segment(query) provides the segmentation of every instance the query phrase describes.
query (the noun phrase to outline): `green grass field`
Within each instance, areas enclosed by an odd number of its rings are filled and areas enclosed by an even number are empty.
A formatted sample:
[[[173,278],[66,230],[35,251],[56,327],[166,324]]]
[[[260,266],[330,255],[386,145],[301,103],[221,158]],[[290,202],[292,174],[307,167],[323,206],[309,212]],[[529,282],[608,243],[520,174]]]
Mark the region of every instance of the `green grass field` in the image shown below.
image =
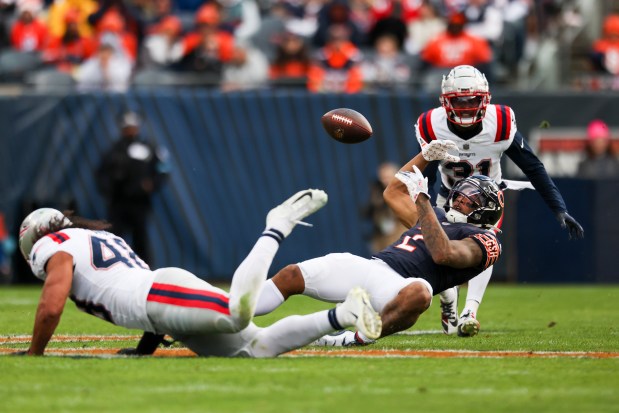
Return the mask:
[[[335,357],[321,354],[309,357],[284,357],[266,360],[238,359],[149,357],[145,358],[51,357],[39,358],[0,356],[0,412],[282,412],[475,412],[619,412],[619,339],[618,320],[619,286],[508,286],[491,284],[480,309],[481,333],[473,338],[450,337],[440,333],[438,299],[409,333],[386,338],[371,346],[348,350],[359,357]],[[13,335],[30,335],[40,287],[6,287],[0,289],[0,350],[26,348],[28,344],[6,344]],[[466,357],[446,358],[424,357],[360,357],[376,349],[429,350],[609,352],[609,358],[577,357]],[[69,301],[57,333],[65,335],[135,335],[139,332],[122,329],[80,312]],[[298,297],[273,313],[256,319],[257,324],[266,325],[288,314],[312,312],[330,305]],[[50,349],[61,347],[126,347],[136,342],[92,341],[50,344]]]

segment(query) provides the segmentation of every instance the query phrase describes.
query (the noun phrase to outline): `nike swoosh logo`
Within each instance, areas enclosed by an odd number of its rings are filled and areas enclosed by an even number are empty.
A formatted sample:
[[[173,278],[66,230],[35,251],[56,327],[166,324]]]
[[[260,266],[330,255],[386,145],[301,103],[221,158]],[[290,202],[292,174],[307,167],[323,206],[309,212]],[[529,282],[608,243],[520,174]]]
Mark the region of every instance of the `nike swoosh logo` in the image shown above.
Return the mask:
[[[352,312],[350,313],[357,319],[358,319],[358,315]]]
[[[524,140],[522,140],[521,143],[521,148],[524,148]]]
[[[292,202],[295,203],[299,201],[305,197],[305,196],[309,196],[311,200],[311,198],[313,198],[312,192],[308,191],[309,192],[306,192],[300,196],[295,200]]]

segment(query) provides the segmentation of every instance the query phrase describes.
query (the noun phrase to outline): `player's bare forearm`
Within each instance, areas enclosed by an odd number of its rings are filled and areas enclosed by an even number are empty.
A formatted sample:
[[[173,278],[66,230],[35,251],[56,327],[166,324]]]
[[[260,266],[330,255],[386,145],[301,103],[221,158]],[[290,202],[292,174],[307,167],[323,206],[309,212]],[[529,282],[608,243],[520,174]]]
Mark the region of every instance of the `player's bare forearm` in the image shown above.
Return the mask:
[[[419,223],[424,238],[424,242],[428,248],[435,263],[448,266],[455,268],[466,268],[473,267],[479,264],[482,258],[482,253],[480,248],[472,239],[456,240],[450,240],[442,228],[428,199],[425,195],[421,194],[417,199],[416,203],[419,214]]]
[[[37,310],[34,324],[32,341],[28,353],[34,355],[43,355],[46,347],[54,332],[60,320],[66,301],[71,289],[73,270],[73,266],[72,256],[63,252],[59,252],[50,258],[47,264],[47,275]]]
[[[388,206],[392,209],[399,221],[408,228],[412,227],[417,223],[418,217],[418,213],[414,203],[412,203],[406,186],[401,181],[394,177],[386,188],[383,193],[383,197]],[[399,170],[411,171],[416,165],[422,172],[429,163],[424,159],[421,153],[419,153]]]

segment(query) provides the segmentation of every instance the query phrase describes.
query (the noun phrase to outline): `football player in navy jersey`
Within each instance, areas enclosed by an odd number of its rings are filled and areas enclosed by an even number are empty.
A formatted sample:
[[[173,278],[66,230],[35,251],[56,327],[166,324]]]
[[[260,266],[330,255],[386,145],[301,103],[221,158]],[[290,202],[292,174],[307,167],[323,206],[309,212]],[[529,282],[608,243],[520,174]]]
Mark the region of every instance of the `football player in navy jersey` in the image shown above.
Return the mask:
[[[287,266],[267,281],[258,300],[256,314],[264,314],[274,310],[291,295],[302,294],[324,301],[341,302],[350,288],[360,286],[368,292],[373,307],[380,312],[383,325],[381,337],[410,328],[430,305],[433,295],[467,281],[495,263],[502,250],[494,230],[501,217],[504,206],[503,192],[493,180],[485,176],[475,175],[460,181],[450,191],[445,209],[432,208],[426,180],[420,171],[430,163],[420,153],[403,167],[389,186],[391,207],[397,212],[401,207],[418,215],[417,223],[401,235],[399,240],[369,259],[346,253],[335,253]],[[317,344],[334,345],[351,345],[372,342],[360,332],[345,331],[338,335],[322,337]],[[456,147],[451,141],[432,141],[425,152],[437,158],[459,159],[447,153]]]
[[[442,80],[440,100],[442,106],[420,114],[415,127],[416,137],[422,150],[433,140],[448,140],[456,144],[460,160],[440,159],[423,172],[429,177],[429,188],[433,187],[436,180],[436,168],[440,171],[441,185],[435,204],[441,208],[445,204],[447,195],[455,183],[462,179],[475,174],[487,175],[499,184],[502,189],[514,189],[535,188],[556,217],[562,227],[568,229],[570,239],[579,239],[585,235],[580,224],[568,214],[566,205],[559,191],[547,173],[542,163],[534,153],[518,130],[513,110],[508,106],[490,104],[491,97],[488,83],[484,75],[472,66],[456,66]],[[456,333],[461,336],[469,336],[479,332],[478,309],[492,273],[492,266],[468,283],[466,303],[458,318],[458,286],[440,294],[442,312],[441,319],[443,329],[446,334]],[[504,153],[521,169],[530,182],[509,181],[502,178],[501,159]],[[406,227],[415,223],[416,212],[403,209],[396,215]]]

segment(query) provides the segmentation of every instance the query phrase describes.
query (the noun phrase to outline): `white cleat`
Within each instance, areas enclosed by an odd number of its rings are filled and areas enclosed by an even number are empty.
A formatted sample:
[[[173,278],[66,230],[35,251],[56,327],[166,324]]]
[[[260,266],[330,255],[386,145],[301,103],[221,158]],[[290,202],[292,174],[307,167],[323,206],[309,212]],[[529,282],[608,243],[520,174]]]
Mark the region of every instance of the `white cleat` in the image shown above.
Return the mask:
[[[382,326],[382,322],[378,313],[373,308],[367,293],[362,287],[357,287],[350,290],[345,300],[336,310],[338,321],[343,327],[354,326],[367,338],[374,340],[380,337]]]
[[[323,336],[310,345],[329,347],[343,347],[356,346],[355,333],[349,330],[342,330],[337,332]]]
[[[458,332],[459,319],[458,318],[458,301],[459,287],[453,287],[440,294],[441,318],[441,323],[444,333],[450,335],[454,334]]]
[[[287,237],[292,231],[296,224],[311,226],[311,224],[305,223],[301,220],[320,209],[327,203],[328,197],[324,191],[316,189],[308,189],[300,191],[281,204],[271,210],[266,217],[266,225],[267,229],[274,229],[282,233],[283,237]]]
[[[480,329],[480,324],[476,317],[474,312],[468,310],[460,316],[459,324],[458,329],[458,336],[465,337],[471,337],[477,335]]]

